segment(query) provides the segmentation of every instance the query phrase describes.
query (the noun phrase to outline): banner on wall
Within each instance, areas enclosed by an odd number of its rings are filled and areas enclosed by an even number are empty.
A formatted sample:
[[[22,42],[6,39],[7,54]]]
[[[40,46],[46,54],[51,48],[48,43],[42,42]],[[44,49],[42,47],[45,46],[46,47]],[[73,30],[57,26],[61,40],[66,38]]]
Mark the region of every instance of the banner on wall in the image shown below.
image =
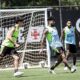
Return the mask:
[[[30,27],[28,33],[27,37],[27,41],[28,43],[35,42],[40,42],[41,40],[42,35],[43,33],[44,27],[42,26],[43,27],[39,26],[35,26],[37,27]]]

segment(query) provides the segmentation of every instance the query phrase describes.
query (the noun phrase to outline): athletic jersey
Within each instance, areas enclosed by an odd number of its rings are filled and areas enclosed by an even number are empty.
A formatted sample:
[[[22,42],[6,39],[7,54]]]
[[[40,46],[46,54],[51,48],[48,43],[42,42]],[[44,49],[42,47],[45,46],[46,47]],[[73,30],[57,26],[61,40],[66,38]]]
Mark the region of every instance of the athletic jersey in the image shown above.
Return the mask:
[[[56,28],[57,27],[54,27],[52,28],[48,26],[47,29],[48,33],[47,31],[46,36],[50,46],[54,49],[58,47],[62,47],[62,44],[59,38],[58,32]]]
[[[70,28],[68,28],[67,26],[64,28],[65,38],[64,42],[67,44],[74,44],[75,45],[76,44],[75,39],[75,28],[73,26]]]
[[[15,27],[15,29],[12,35],[12,38],[14,42],[16,42],[18,37],[19,31],[19,29]],[[2,46],[13,47],[15,47],[13,43],[8,39],[5,39],[2,44]]]

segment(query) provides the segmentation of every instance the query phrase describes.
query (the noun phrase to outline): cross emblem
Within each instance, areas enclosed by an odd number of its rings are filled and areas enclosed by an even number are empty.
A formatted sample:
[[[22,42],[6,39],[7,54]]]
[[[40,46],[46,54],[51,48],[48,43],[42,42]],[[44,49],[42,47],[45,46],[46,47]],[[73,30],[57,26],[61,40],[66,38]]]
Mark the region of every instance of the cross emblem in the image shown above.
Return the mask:
[[[37,30],[38,29],[33,29],[32,33],[31,31],[31,35],[34,39],[38,39],[39,34]]]

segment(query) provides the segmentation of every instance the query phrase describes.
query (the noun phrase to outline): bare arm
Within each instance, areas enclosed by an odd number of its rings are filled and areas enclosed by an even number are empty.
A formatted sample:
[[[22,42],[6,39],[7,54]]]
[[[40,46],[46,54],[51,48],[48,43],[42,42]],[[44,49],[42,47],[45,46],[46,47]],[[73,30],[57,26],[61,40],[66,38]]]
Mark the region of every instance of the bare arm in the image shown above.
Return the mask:
[[[40,52],[44,51],[43,50],[43,46],[46,35],[47,31],[46,29],[43,33],[41,43],[41,51]]]
[[[13,26],[8,32],[6,36],[6,39],[10,40],[16,47],[20,46],[16,43],[17,42],[12,39],[13,32],[15,31],[15,28]]]
[[[43,48],[44,41],[46,36],[45,37],[46,32],[44,30],[42,37],[41,44],[41,48]]]
[[[15,28],[11,28],[8,32],[6,36],[6,39],[9,39],[14,45],[15,43],[12,38],[13,33],[15,30]]]
[[[62,43],[64,39],[64,28],[61,33],[61,36],[60,39]]]

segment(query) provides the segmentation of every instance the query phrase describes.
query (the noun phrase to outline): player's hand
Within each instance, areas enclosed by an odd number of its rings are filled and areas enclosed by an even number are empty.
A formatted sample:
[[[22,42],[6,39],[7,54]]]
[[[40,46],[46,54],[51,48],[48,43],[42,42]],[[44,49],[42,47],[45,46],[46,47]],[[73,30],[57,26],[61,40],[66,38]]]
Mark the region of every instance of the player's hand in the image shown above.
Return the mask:
[[[15,46],[15,47],[19,47],[20,45],[16,43]]]

